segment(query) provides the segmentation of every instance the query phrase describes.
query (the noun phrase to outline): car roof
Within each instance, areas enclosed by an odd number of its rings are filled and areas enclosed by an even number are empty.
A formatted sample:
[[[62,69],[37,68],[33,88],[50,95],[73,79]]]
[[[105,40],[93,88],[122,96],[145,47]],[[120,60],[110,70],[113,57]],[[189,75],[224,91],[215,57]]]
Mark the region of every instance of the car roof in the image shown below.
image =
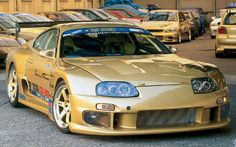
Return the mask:
[[[180,12],[180,10],[175,10],[167,9],[164,9],[160,10],[153,10],[149,12]]]

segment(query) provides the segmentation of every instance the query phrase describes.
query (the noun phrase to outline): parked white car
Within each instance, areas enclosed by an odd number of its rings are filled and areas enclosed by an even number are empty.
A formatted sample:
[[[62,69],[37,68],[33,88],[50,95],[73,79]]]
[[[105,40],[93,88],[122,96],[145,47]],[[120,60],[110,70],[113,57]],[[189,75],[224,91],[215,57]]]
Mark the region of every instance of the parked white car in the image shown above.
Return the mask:
[[[213,39],[217,36],[216,35],[218,28],[219,24],[220,26],[221,18],[214,18],[212,22],[210,24],[210,34],[212,39]]]

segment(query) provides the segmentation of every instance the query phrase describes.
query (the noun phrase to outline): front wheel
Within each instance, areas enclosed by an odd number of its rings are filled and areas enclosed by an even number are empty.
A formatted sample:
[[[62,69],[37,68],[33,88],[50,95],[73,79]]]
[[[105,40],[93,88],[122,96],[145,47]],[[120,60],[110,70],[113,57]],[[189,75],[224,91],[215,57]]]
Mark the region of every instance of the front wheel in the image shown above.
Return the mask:
[[[9,75],[8,74],[8,79],[7,92],[10,104],[14,107],[18,107],[19,106],[18,97],[19,89],[17,77],[17,73],[14,65],[13,64],[10,68]]]
[[[183,34],[179,33],[178,36],[178,43],[182,43],[182,36],[181,35]]]
[[[65,82],[63,81],[57,85],[55,95],[54,93],[53,109],[53,113],[54,119],[59,129],[64,133],[70,133],[69,126],[70,121],[71,123],[71,108],[69,95],[69,91],[67,86]]]
[[[191,41],[192,40],[192,36],[191,31],[190,29],[188,32],[188,41]]]

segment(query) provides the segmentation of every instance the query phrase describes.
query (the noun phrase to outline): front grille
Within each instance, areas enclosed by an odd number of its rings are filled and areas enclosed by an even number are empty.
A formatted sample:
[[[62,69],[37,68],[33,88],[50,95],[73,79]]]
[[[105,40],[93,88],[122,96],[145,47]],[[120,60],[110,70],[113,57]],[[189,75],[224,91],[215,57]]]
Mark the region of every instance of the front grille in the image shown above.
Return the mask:
[[[161,29],[150,29],[147,31],[152,32],[163,32],[165,30]]]
[[[182,109],[164,110],[146,111],[142,111],[138,112],[137,121],[137,126],[138,128],[149,127],[160,127],[169,126],[182,125],[186,125],[195,123],[196,117],[196,109],[192,108],[189,109],[185,108],[187,109]]]

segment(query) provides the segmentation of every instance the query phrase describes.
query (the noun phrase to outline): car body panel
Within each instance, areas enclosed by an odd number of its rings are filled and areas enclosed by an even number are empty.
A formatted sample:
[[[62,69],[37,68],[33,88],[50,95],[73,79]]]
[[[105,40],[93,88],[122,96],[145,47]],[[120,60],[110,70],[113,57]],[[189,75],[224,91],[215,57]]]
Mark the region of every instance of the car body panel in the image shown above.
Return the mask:
[[[68,85],[71,108],[71,121],[69,124],[70,131],[83,134],[100,135],[134,135],[178,132],[210,129],[226,127],[230,122],[229,116],[221,117],[223,111],[222,107],[226,106],[230,103],[228,91],[225,81],[221,72],[213,65],[205,63],[195,62],[187,59],[181,58],[174,54],[147,55],[142,56],[138,55],[110,57],[109,56],[72,58],[62,58],[59,51],[55,53],[55,56],[47,57],[42,55],[38,50],[33,47],[36,42],[43,34],[19,48],[10,52],[7,59],[6,71],[8,74],[12,63],[16,68],[19,85],[19,102],[33,108],[46,114],[53,120],[52,111],[53,96],[58,83],[62,80]],[[95,90],[96,85],[103,81],[124,81],[132,83],[138,89],[139,95],[135,97],[124,98],[120,97],[119,98],[98,96]],[[162,112],[173,116],[173,111],[184,112],[188,111],[189,115],[194,122],[182,125],[175,125],[142,127],[143,119],[140,115],[144,113],[149,122],[153,122],[152,117],[147,117],[146,112],[151,114],[154,113],[156,117]],[[115,27],[126,27],[134,29],[140,29],[136,26],[131,24],[118,22],[83,22],[79,23],[74,23],[57,25],[49,29],[45,33],[52,31],[59,33],[56,38],[58,39],[56,46],[60,48],[62,34],[66,31],[81,28],[96,28],[100,27],[104,28]],[[194,94],[191,84],[191,79],[197,77],[209,77],[216,81],[219,88],[216,92],[202,94]],[[90,112],[106,114],[107,118],[101,118],[101,121],[108,123],[109,127],[102,127],[86,123],[84,119],[85,112]],[[97,110],[95,106],[99,103],[109,103],[114,105],[115,109],[111,111]],[[225,97],[226,103],[218,105],[217,101],[220,97]],[[186,115],[180,112],[181,118]],[[210,117],[214,112],[214,118]],[[15,62],[19,60],[20,58],[21,62]]]

